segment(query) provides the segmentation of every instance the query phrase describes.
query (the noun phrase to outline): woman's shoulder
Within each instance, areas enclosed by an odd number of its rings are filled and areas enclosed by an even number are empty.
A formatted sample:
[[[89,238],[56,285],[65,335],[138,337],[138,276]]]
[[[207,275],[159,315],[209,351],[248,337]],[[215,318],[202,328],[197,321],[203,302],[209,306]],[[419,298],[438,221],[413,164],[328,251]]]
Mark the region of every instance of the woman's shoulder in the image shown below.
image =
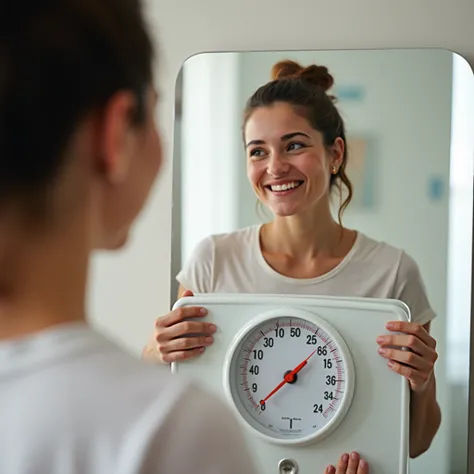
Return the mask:
[[[239,251],[255,242],[255,240],[258,236],[260,225],[252,225],[229,232],[212,234],[203,239],[200,244],[208,248],[212,247],[215,253],[223,251],[227,252],[235,250]]]
[[[434,319],[436,315],[429,302],[426,288],[419,265],[416,261],[406,249],[390,244],[386,242],[374,239],[361,234],[360,239],[359,253],[364,262],[364,267],[374,275],[378,275],[391,286],[389,297],[397,299],[406,303],[410,309],[412,321],[425,324]]]
[[[373,276],[377,275],[382,279],[389,279],[393,285],[393,291],[396,293],[401,288],[408,284],[423,285],[423,281],[419,265],[407,249],[387,242],[370,237],[362,233],[359,233],[355,249],[352,260],[364,268],[366,272],[370,272]]]
[[[387,242],[383,240],[379,240],[358,231],[358,235],[356,243],[357,248],[354,257],[359,260],[369,261],[379,266],[382,265],[402,267],[409,269],[417,266],[416,262],[410,254],[403,248]]]
[[[253,248],[252,242],[258,240],[259,226],[251,226],[229,232],[211,234],[201,239],[195,246],[176,278],[182,286],[196,293],[208,293],[213,291],[217,278],[222,274],[224,270],[233,269],[238,264],[245,264],[251,261],[251,254],[243,251],[247,248]]]
[[[229,255],[235,252],[239,252],[250,244],[254,243],[256,238],[258,238],[259,226],[249,226],[233,231],[222,233],[216,233],[208,235],[197,242],[189,257],[189,261],[195,261],[200,262],[213,260],[216,254],[225,254]]]

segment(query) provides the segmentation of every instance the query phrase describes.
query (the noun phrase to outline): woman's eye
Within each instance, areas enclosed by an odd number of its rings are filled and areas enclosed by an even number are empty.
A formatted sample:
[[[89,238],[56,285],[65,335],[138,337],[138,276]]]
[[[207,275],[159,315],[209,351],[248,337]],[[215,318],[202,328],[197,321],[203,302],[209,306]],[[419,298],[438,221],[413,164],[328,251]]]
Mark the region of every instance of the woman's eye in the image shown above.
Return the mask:
[[[304,147],[305,146],[301,143],[290,143],[288,146],[288,151],[293,151],[298,150]]]
[[[258,149],[258,148],[250,151],[250,156],[252,157],[259,158],[263,156],[264,155],[264,151],[262,149]]]

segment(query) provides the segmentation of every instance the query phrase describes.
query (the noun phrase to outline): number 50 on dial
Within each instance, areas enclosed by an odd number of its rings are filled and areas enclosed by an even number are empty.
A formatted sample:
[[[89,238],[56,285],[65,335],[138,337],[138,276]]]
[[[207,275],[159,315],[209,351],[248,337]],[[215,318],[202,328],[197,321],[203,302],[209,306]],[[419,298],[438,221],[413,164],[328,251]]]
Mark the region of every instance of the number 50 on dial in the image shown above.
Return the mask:
[[[238,415],[254,433],[271,442],[290,445],[302,445],[315,442],[327,436],[340,424],[350,408],[354,390],[355,372],[350,352],[343,339],[335,329],[324,320],[307,311],[296,309],[277,309],[261,315],[247,323],[236,336],[227,353],[224,364],[224,386],[227,394]]]

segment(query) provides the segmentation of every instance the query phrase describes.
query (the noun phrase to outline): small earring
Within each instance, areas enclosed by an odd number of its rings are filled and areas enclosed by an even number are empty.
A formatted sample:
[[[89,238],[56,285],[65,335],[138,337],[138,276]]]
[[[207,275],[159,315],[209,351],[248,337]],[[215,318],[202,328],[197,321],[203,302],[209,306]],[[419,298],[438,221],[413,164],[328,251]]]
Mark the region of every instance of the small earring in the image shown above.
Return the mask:
[[[337,174],[338,171],[336,167],[334,166],[333,165],[332,172],[333,174]]]

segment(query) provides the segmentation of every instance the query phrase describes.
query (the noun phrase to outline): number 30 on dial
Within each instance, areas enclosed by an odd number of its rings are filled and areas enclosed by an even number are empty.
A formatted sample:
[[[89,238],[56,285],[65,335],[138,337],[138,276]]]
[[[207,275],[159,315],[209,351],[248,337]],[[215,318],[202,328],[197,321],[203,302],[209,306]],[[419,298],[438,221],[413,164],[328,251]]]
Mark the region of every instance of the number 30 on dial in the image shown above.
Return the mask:
[[[307,444],[321,439],[337,428],[349,409],[353,396],[355,379],[354,366],[348,347],[335,329],[324,320],[307,311],[294,309],[283,309],[268,312],[253,319],[238,333],[227,353],[224,365],[224,387],[238,414],[255,433],[271,442],[295,445]]]

